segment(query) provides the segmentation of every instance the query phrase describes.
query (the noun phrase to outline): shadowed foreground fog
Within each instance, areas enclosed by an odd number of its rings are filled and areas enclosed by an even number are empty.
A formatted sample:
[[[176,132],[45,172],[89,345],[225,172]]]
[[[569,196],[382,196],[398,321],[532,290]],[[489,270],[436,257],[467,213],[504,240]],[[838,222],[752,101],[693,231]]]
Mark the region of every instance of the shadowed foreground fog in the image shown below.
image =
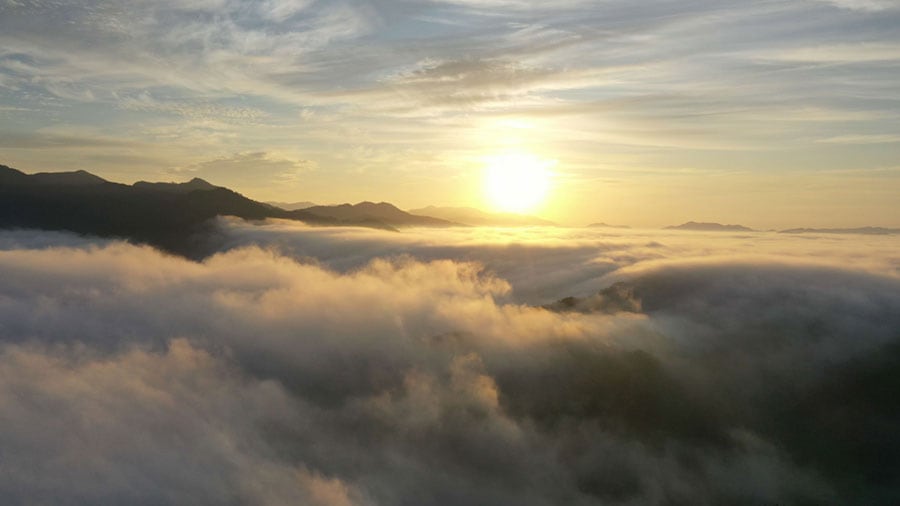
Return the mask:
[[[224,251],[199,264],[127,244],[36,232],[0,232],[0,493],[6,504],[297,504],[323,505],[620,504],[896,504],[900,499],[900,375],[900,284],[895,238],[800,238],[638,232],[617,234],[577,231],[412,231],[399,234],[375,231],[291,228],[279,223],[256,226],[222,221]]]

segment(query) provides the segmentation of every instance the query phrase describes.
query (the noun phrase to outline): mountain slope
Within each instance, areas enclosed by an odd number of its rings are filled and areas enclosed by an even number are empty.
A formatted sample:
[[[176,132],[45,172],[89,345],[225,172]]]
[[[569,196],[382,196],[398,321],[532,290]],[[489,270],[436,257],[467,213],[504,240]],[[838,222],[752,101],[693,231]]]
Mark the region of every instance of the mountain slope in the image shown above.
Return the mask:
[[[440,227],[458,226],[459,224],[447,220],[426,216],[420,216],[403,211],[389,203],[385,202],[375,203],[366,201],[354,205],[346,204],[331,206],[315,206],[304,209],[303,211],[317,216],[344,221],[348,220],[357,221],[369,220],[375,222],[380,222],[394,226],[417,226]]]
[[[857,228],[828,228],[824,229],[802,228],[789,229],[780,231],[780,233],[798,234],[809,233],[838,234],[853,234],[876,235],[887,235],[900,234],[900,229],[895,228],[873,227],[859,227]]]
[[[355,221],[311,214],[304,211],[287,211],[252,200],[229,189],[215,186],[199,179],[186,183],[138,183],[133,186],[109,182],[86,172],[26,174],[5,166],[0,166],[0,228],[29,228],[66,231],[103,237],[117,237],[152,245],[166,251],[193,258],[202,257],[210,252],[212,233],[211,219],[222,214],[248,219],[278,218],[298,220],[317,225],[351,225],[391,229],[382,222]]]
[[[18,170],[4,165],[0,165],[0,184],[18,185],[45,186],[61,185],[66,186],[93,186],[108,183],[104,179],[85,171],[81,170],[69,172],[42,172],[29,175]]]
[[[61,172],[55,173],[47,172],[34,174],[28,177],[30,180],[39,185],[55,185],[78,186],[94,186],[103,184],[108,182],[102,178],[82,170],[71,172]]]
[[[267,201],[266,203],[282,209],[290,211],[306,209],[317,205],[313,202],[306,201],[294,202],[289,202]]]
[[[596,223],[592,223],[586,226],[586,228],[605,228],[624,229],[628,229],[632,227],[624,225],[613,225],[602,222],[598,222]]]
[[[200,178],[195,178],[185,183],[146,182],[142,181],[134,183],[133,187],[143,190],[152,190],[171,193],[188,193],[197,190],[212,190],[220,188]]]
[[[753,229],[741,225],[733,224],[724,225],[717,223],[690,221],[681,225],[664,227],[668,230],[679,230],[702,231],[753,231]]]

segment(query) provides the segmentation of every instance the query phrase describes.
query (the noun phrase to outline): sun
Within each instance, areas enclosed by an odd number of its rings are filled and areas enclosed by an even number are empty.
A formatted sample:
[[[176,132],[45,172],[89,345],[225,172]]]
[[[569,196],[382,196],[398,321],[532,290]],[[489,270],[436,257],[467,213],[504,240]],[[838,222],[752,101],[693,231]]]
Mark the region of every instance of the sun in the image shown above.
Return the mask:
[[[555,161],[541,159],[533,155],[524,153],[512,153],[492,157],[487,160],[484,171],[484,190],[488,201],[495,210],[507,212],[521,213],[534,210],[543,202],[550,189],[552,174],[549,169],[555,165]]]

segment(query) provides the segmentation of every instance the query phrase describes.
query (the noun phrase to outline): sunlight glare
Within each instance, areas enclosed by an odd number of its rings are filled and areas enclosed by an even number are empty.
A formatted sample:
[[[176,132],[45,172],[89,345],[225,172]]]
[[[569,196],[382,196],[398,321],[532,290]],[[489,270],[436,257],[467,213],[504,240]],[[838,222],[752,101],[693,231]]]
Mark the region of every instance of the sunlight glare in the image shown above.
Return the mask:
[[[550,170],[555,164],[556,160],[544,160],[530,154],[520,153],[510,153],[489,158],[485,166],[485,175],[484,188],[487,199],[493,208],[500,211],[520,213],[533,210],[543,202],[550,188],[552,174]]]

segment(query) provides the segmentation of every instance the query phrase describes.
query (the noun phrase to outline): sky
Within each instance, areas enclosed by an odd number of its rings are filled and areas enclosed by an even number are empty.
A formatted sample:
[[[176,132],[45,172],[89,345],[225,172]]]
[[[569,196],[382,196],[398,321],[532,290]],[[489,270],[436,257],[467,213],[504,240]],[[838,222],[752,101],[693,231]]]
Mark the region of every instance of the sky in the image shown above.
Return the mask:
[[[532,1],[524,0],[222,0],[98,1],[0,0],[0,162],[27,172],[84,169],[114,181],[206,179],[260,200],[331,203],[385,200],[407,209],[433,205],[492,207],[484,192],[484,173],[491,160],[527,157],[551,172],[548,196],[530,212],[572,226],[598,221],[659,227],[689,220],[744,224],[755,228],[900,226],[900,2],[893,0],[661,1],[589,0]]]

